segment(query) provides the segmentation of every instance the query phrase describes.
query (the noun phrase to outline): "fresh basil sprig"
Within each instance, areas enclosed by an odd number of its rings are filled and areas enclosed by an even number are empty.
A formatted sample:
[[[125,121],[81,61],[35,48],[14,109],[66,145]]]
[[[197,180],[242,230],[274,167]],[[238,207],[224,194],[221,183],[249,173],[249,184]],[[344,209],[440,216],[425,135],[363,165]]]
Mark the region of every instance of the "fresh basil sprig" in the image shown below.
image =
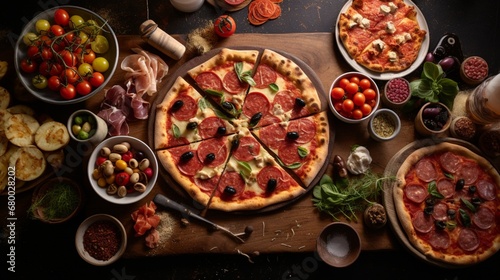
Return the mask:
[[[421,78],[410,82],[411,95],[434,103],[440,102],[446,105],[448,108],[452,109],[454,99],[459,90],[458,85],[454,80],[445,77],[445,73],[440,65],[430,62],[424,62],[423,69],[421,76]]]
[[[429,183],[428,187],[428,191],[430,195],[436,198],[441,199],[445,197],[438,191],[436,182],[434,181],[433,181]]]
[[[247,71],[243,71],[243,62],[236,62],[234,66],[235,71],[240,82],[245,82],[249,84],[251,86],[255,86],[256,84],[251,75],[253,73],[249,70]]]

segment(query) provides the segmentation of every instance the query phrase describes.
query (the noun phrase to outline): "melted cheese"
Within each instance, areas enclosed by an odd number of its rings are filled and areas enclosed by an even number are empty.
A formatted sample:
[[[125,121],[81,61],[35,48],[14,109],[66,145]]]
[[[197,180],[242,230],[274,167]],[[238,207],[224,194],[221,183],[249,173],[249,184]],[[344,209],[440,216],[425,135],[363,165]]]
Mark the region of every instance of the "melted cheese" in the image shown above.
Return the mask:
[[[372,42],[372,45],[376,50],[381,51],[384,49],[385,45],[385,44],[382,40],[378,39],[377,39]]]
[[[386,27],[385,29],[387,33],[392,34],[396,31],[396,28],[393,22],[391,21],[390,21],[386,23]]]

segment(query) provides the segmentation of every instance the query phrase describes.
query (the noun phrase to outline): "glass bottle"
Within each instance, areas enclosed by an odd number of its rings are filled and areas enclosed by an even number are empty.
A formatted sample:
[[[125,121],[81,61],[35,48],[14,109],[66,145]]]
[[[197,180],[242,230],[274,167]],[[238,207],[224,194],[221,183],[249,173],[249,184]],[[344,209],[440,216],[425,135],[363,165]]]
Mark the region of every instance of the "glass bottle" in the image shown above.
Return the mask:
[[[494,123],[500,121],[500,74],[489,78],[484,81],[471,92],[466,102],[466,111],[471,120],[478,124],[483,125]]]

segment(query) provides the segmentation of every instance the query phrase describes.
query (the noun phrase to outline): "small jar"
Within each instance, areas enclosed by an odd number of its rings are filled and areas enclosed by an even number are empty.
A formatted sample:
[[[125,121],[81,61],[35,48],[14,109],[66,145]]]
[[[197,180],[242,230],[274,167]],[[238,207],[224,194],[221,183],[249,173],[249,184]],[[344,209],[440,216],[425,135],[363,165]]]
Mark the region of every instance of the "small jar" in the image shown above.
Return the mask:
[[[180,11],[189,13],[194,12],[201,8],[201,7],[205,1],[206,0],[170,0],[171,4],[178,10]]]
[[[467,58],[461,63],[460,72],[460,76],[463,81],[469,85],[475,86],[481,83],[487,78],[488,74],[488,65],[486,61],[482,58],[478,56],[472,56]]]
[[[382,100],[385,105],[390,108],[395,109],[403,107],[410,99],[411,97],[410,85],[407,79],[401,78],[395,78],[390,80],[385,84],[384,89],[384,93],[382,96]]]
[[[449,128],[451,124],[451,112],[447,106],[442,103],[435,103],[429,102],[424,104],[417,114],[415,118],[415,128],[418,133],[422,135],[427,136],[437,135],[446,132]]]
[[[481,134],[478,141],[478,145],[482,152],[490,157],[495,158],[500,156],[500,125],[490,126],[483,132]]]
[[[378,229],[383,227],[387,222],[387,216],[386,211],[384,206],[378,203],[374,203],[365,209],[363,217],[365,225],[370,228],[374,229]]]
[[[450,133],[453,137],[468,141],[472,140],[476,134],[477,128],[475,123],[469,118],[465,116],[461,116],[453,119],[450,126]]]

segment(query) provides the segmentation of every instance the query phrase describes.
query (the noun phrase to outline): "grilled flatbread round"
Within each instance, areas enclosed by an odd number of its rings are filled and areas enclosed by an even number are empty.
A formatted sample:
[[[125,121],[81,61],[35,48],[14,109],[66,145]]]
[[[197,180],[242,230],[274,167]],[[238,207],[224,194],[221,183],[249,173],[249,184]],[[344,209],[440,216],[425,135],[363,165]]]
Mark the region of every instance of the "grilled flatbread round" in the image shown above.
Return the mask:
[[[12,114],[25,114],[29,115],[33,117],[35,116],[35,110],[29,106],[23,104],[19,104],[7,108],[8,111]]]
[[[63,147],[69,143],[70,137],[69,133],[65,125],[59,122],[55,121],[51,121],[43,123],[36,132],[34,137],[36,145],[43,151],[54,151]]]
[[[30,181],[36,179],[44,173],[46,166],[46,160],[42,152],[38,147],[34,146],[29,146],[25,147],[21,147],[11,155],[9,162],[9,166],[15,166],[15,177],[20,180],[26,181]]]
[[[5,135],[6,134],[2,131],[0,131],[0,156],[4,155],[6,152],[9,146],[9,141]]]
[[[4,126],[5,130],[5,134],[11,143],[20,147],[28,146],[34,144],[34,135],[40,126],[37,120],[33,117],[29,115],[25,114],[12,114],[9,118],[5,120]]]
[[[11,116],[11,115],[12,114],[5,109],[1,109],[0,107],[0,131],[4,131],[5,129],[5,128],[4,124],[7,119]]]
[[[1,86],[0,87],[0,109],[4,109],[8,108],[9,104],[10,104],[11,98],[9,91],[5,88]]]

